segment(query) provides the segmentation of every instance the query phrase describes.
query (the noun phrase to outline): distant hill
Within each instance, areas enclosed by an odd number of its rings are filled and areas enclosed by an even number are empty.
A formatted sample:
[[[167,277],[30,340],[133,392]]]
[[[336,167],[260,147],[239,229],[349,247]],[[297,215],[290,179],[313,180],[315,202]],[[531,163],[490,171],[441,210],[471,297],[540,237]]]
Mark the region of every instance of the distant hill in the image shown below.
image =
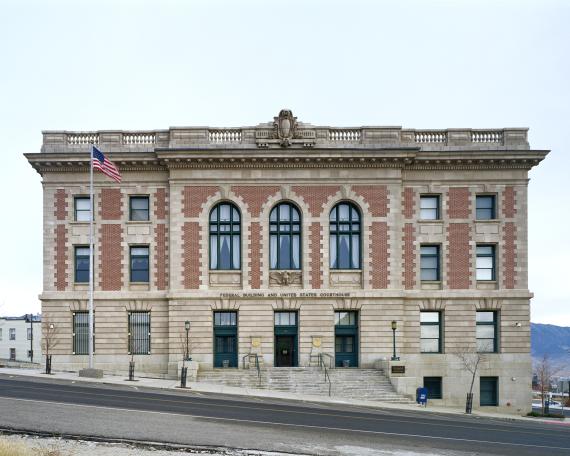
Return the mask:
[[[547,324],[531,323],[531,353],[534,361],[542,358],[544,354],[548,354],[553,363],[561,367],[565,374],[570,374],[570,327],[565,327]]]

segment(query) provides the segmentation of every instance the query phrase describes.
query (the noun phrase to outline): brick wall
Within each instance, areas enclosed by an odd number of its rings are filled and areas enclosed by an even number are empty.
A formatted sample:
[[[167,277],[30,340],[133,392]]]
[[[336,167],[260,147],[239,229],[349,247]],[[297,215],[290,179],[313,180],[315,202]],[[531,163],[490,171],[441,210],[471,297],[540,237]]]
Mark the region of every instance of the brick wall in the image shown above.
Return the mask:
[[[383,289],[388,288],[389,282],[389,243],[388,226],[386,222],[373,222],[371,228],[371,232],[370,236],[371,240],[371,251],[372,251],[370,264],[372,277],[372,288],[377,289]]]
[[[506,222],[503,227],[503,286],[507,289],[514,289],[516,285],[516,249],[515,245],[516,239],[516,226],[514,222]]]
[[[252,289],[257,289],[261,288],[261,226],[259,222],[252,222],[250,226],[250,248],[248,252],[248,258],[250,266],[250,284]]]
[[[471,262],[470,235],[470,227],[468,223],[450,223],[447,228],[448,248],[447,256],[448,286],[451,289],[466,289],[470,288],[471,276]]]
[[[54,285],[57,291],[64,291],[68,285],[67,262],[67,229],[64,224],[60,224],[55,227],[55,254],[54,258],[55,262],[55,270]]]
[[[155,253],[154,258],[156,266],[155,286],[159,290],[165,290],[168,285],[168,244],[167,240],[168,230],[165,224],[158,224],[155,228]]]
[[[309,240],[311,247],[309,254],[310,256],[310,269],[311,267],[310,275],[311,287],[314,289],[320,289],[322,286],[322,257],[320,249],[321,247],[321,224],[318,222],[314,222],[310,224]]]
[[[309,208],[310,213],[315,217],[320,215],[323,209],[323,205],[327,202],[328,199],[340,190],[340,186],[322,186],[315,185],[311,186],[294,186],[291,188],[297,195],[301,196]]]
[[[381,185],[355,185],[351,187],[355,193],[361,196],[368,204],[371,215],[377,217],[386,217],[388,213],[388,191],[387,186]]]
[[[166,219],[168,211],[167,198],[167,192],[165,188],[157,188],[154,194],[154,210],[155,218],[159,220]]]
[[[513,186],[508,186],[504,189],[503,196],[503,202],[502,206],[503,212],[503,216],[506,218],[511,218],[515,217],[516,213],[516,209],[515,202],[516,193]]]
[[[416,282],[415,275],[415,268],[416,264],[415,255],[415,230],[412,223],[405,223],[403,230],[403,251],[402,255],[403,265],[403,270],[402,274],[403,278],[403,284],[405,289],[410,289],[414,288]]]
[[[102,224],[99,231],[100,233],[99,256],[100,260],[100,280],[99,285],[101,290],[110,291],[116,291],[121,290],[123,281],[122,262],[123,255],[122,238],[123,233],[122,226],[118,224]]]
[[[65,220],[67,217],[67,195],[65,189],[57,189],[55,193],[55,197],[54,206],[55,206],[54,215],[58,221]]]
[[[185,289],[198,289],[201,283],[200,276],[200,254],[199,250],[200,242],[200,230],[198,222],[184,222],[182,232],[183,254],[183,285]]]
[[[219,190],[219,186],[185,186],[183,190],[183,213],[185,217],[195,217],[199,216],[202,209],[202,205],[206,202],[207,198],[211,197]]]
[[[121,192],[120,189],[110,188],[103,188],[101,192],[99,200],[99,212],[101,220],[119,220],[123,217]]]
[[[470,218],[471,213],[470,202],[470,193],[468,187],[457,187],[455,188],[450,188],[448,194],[447,202],[448,210],[448,217],[453,219],[454,218]]]
[[[241,197],[248,206],[251,216],[255,217],[259,216],[263,205],[268,199],[271,196],[280,190],[280,186],[255,186],[245,185],[243,186],[233,186],[232,191],[237,195]]]
[[[410,187],[405,187],[403,193],[403,210],[404,218],[409,219],[413,218],[415,214],[415,190]]]

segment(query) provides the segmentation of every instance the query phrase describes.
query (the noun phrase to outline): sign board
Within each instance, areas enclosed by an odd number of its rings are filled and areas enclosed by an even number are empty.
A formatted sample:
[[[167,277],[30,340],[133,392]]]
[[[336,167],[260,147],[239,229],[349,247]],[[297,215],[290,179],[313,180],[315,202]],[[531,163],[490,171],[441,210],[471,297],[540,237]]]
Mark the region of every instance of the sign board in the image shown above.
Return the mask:
[[[405,366],[403,365],[392,365],[391,368],[391,373],[394,374],[405,374]]]

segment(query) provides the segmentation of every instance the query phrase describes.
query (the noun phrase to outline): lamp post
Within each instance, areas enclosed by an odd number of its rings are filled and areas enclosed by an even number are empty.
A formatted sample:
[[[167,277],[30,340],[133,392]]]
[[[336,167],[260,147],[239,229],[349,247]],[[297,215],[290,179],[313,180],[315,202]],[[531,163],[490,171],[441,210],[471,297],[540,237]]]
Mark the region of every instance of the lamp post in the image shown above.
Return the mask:
[[[46,374],[51,374],[51,370],[52,356],[49,352],[51,347],[49,346],[53,343],[52,337],[53,339],[55,327],[53,323],[49,323],[48,328],[48,333],[44,336],[45,340],[46,352]]]
[[[190,321],[188,320],[185,321],[186,340],[186,348],[185,359],[188,360],[189,356],[189,339]]]
[[[30,332],[30,352],[29,350],[30,356],[30,362],[33,363],[33,314],[29,314]]]
[[[393,355],[391,359],[393,361],[399,361],[400,358],[396,356],[396,341],[395,336],[397,328],[397,323],[396,321],[392,321],[391,323],[391,327],[393,332]]]

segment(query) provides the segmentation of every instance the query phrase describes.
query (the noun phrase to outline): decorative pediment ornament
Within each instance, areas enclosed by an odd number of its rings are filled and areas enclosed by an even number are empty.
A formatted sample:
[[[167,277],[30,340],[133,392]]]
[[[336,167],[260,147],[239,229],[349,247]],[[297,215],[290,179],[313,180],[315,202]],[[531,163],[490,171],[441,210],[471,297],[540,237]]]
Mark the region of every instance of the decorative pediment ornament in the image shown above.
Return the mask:
[[[279,114],[278,117],[274,117],[274,138],[280,139],[280,145],[283,147],[287,147],[291,146],[291,139],[295,138],[297,127],[297,118],[293,116],[292,111],[286,109],[282,109]]]
[[[284,286],[293,285],[302,285],[302,277],[301,272],[297,271],[271,271],[269,275],[270,285],[280,285]]]

